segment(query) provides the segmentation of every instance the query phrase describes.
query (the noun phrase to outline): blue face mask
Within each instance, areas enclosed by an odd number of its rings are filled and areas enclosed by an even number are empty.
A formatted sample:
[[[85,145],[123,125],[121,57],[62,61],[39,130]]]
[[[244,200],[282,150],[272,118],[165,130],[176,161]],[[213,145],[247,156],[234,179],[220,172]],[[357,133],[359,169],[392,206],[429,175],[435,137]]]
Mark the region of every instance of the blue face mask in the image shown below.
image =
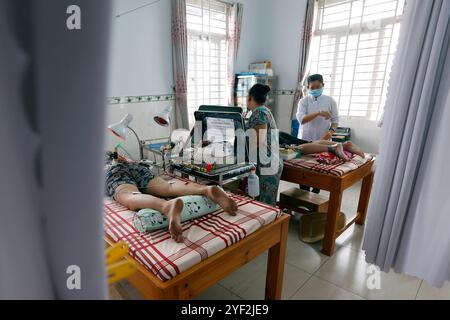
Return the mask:
[[[319,89],[313,90],[309,90],[309,94],[312,96],[316,98],[322,95],[324,90],[325,89],[321,88]]]

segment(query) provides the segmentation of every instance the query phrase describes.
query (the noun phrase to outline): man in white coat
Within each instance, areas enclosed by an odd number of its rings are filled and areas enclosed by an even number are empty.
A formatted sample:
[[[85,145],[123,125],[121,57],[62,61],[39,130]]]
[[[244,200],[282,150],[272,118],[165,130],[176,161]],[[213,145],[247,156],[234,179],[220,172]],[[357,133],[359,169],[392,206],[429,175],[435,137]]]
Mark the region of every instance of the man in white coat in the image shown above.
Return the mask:
[[[297,120],[299,121],[301,127],[298,138],[306,141],[331,140],[339,124],[339,116],[336,101],[331,97],[323,94],[324,86],[323,76],[319,74],[309,76],[307,80],[308,84],[308,89],[309,95],[298,102]],[[306,186],[301,186],[302,190],[310,191],[310,188]],[[318,193],[321,191],[317,189],[313,189],[313,192]]]
[[[317,74],[309,77],[308,80],[308,89],[309,95],[301,100],[299,102],[297,115],[297,119],[301,125],[301,129],[299,132],[299,139],[310,141],[325,140],[331,140],[333,134],[336,130],[338,126],[339,118],[336,101],[331,97],[323,94],[324,84],[322,75]]]

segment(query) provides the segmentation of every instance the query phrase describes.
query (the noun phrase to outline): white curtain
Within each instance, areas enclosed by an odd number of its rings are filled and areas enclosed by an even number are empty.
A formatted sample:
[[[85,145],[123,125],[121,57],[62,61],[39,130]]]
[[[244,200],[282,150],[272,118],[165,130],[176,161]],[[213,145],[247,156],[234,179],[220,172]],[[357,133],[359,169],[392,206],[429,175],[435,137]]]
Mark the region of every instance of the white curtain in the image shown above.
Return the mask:
[[[378,162],[374,188],[370,204],[364,247],[367,261],[378,265],[386,272],[393,268],[398,272],[409,274],[423,279],[435,286],[440,286],[450,278],[450,171],[449,167],[450,151],[449,143],[450,115],[450,24],[450,0],[408,0],[390,84],[382,134],[382,143]]]
[[[315,6],[315,0],[307,0],[306,4],[305,17],[302,33],[301,40],[301,47],[299,63],[298,77],[298,81],[294,96],[294,102],[292,108],[291,115],[291,119],[296,119],[296,115],[298,110],[299,105],[299,101],[304,97],[304,92],[305,84],[307,76],[307,67],[308,62],[311,43],[313,33]]]
[[[189,128],[189,119],[187,99],[187,83],[188,61],[187,25],[186,18],[186,0],[171,0],[171,7],[172,11],[171,18],[172,55],[173,65],[174,89],[176,98],[175,105],[175,124],[176,128]]]
[[[0,53],[0,90],[1,104],[0,131],[2,151],[0,158],[0,173],[2,180],[0,187],[0,299],[102,299],[107,298],[102,224],[103,166],[103,140],[105,128],[107,50],[109,38],[110,1],[77,0],[73,1],[59,0],[36,1],[32,0],[0,0],[0,39],[2,43]],[[78,5],[81,10],[81,30],[68,31],[66,20],[69,16],[66,12],[69,5]],[[81,290],[70,290],[67,284],[69,266],[79,266]]]
[[[234,91],[236,75],[236,65],[240,43],[242,26],[243,14],[244,7],[243,4],[236,3],[230,5],[229,10],[227,10],[227,23],[229,27],[228,34],[228,87],[229,97],[228,101],[229,105],[234,105]]]

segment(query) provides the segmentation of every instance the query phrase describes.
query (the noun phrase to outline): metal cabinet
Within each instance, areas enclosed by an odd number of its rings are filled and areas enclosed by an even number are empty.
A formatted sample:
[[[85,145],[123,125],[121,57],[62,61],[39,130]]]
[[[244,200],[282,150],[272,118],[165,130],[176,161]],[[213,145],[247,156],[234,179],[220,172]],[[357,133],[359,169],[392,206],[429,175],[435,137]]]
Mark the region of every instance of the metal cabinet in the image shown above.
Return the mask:
[[[277,112],[277,76],[269,76],[261,74],[249,73],[242,73],[236,75],[234,101],[235,106],[241,107],[245,111],[247,111],[247,99],[248,93],[252,86],[258,83],[262,84],[267,85],[271,88],[266,106],[271,110],[276,118]]]

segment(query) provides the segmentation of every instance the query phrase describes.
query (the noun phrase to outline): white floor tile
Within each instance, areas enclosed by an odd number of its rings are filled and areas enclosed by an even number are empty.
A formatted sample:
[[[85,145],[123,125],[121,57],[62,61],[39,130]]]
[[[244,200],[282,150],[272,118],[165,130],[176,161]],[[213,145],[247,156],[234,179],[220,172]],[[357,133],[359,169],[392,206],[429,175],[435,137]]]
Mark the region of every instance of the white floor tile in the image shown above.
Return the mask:
[[[195,300],[241,300],[241,298],[237,296],[228,290],[219,285],[214,285],[216,286],[211,287],[195,298]]]
[[[295,267],[289,265],[285,265],[285,269],[284,276],[282,298],[284,300],[288,300],[311,276],[311,275]],[[234,292],[241,297],[246,300],[263,300],[265,293],[265,284],[266,272],[258,274],[257,278],[250,283],[246,282],[239,286],[234,289]]]
[[[313,246],[305,244],[298,239],[294,239],[296,240],[289,239],[286,256],[286,263],[290,264],[301,269],[306,272],[312,274],[318,270],[320,266],[324,264],[329,258],[320,252],[320,244],[317,246]]]
[[[450,282],[448,282],[441,288],[435,288],[430,285],[424,281],[423,281],[418,293],[417,298],[417,300],[450,300]]]
[[[117,300],[119,295],[121,299],[126,300],[143,300],[144,298],[137,289],[135,289],[127,280],[123,280],[113,285],[115,292],[117,295],[114,297],[110,297]]]
[[[239,269],[224,279],[219,282],[220,285],[234,292],[237,286],[241,287],[246,285],[250,286],[256,278],[257,279],[260,273],[265,273],[267,269],[267,254],[263,254]]]
[[[356,215],[359,198],[361,187],[361,183],[359,183],[344,191],[341,207],[341,211],[345,213],[347,217],[347,218],[351,218],[355,216]]]
[[[363,298],[350,292],[343,289],[333,284],[313,276],[290,300],[362,300]]]
[[[299,224],[300,214],[294,214],[296,215],[291,215],[291,220],[290,218],[288,237],[288,242],[294,242],[292,243],[299,242],[300,242],[299,235]]]
[[[346,230],[341,236],[336,239],[336,245],[340,247],[347,247],[357,251],[362,251],[362,248],[364,236],[364,226],[354,225],[353,226]]]
[[[328,281],[342,288],[368,299],[415,299],[417,293],[420,285],[420,280],[416,278],[391,272],[388,274],[380,272],[380,289],[369,290],[368,285],[368,280],[369,282],[373,273],[369,274],[367,269],[370,265],[365,262],[365,257],[363,252],[358,252],[347,247],[343,247],[320,268],[315,276]]]

